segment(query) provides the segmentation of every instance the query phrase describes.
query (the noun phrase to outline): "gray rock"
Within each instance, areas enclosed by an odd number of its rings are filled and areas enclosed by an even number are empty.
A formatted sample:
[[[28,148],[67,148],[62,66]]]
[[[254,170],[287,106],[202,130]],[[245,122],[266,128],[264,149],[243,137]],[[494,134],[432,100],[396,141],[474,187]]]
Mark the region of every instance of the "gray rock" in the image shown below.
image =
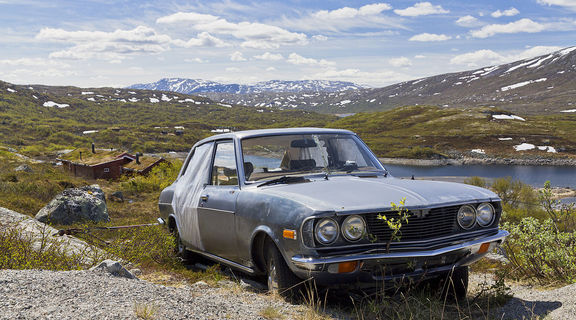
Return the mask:
[[[118,277],[122,277],[130,279],[137,279],[137,277],[125,268],[124,268],[120,262],[112,260],[105,260],[101,262],[101,263],[94,267],[90,268],[90,271],[104,271]]]
[[[133,275],[138,276],[142,275],[142,271],[140,269],[136,268],[129,270]]]
[[[79,222],[86,221],[101,222],[110,220],[106,206],[104,193],[97,184],[80,188],[67,189],[57,196],[47,205],[38,212],[35,218],[42,222],[48,222],[56,224],[67,225]]]
[[[79,189],[93,195],[93,196],[98,198],[104,202],[106,202],[105,194],[98,184],[94,184],[92,185],[79,188]]]
[[[117,191],[113,193],[109,196],[109,198],[111,201],[120,202],[124,202],[124,197],[122,192],[121,191]]]
[[[31,167],[30,166],[26,164],[23,164],[14,169],[14,171],[33,172],[31,171],[33,171]]]

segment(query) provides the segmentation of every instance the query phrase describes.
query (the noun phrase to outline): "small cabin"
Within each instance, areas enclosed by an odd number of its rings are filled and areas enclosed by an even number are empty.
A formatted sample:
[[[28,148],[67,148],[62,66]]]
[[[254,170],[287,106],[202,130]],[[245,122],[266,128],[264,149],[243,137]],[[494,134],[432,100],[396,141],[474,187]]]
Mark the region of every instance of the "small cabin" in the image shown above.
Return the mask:
[[[75,176],[80,176],[92,179],[116,179],[125,174],[146,174],[150,172],[153,167],[160,163],[166,161],[162,158],[147,156],[143,156],[139,154],[134,155],[122,151],[105,149],[107,150],[97,149],[79,148],[61,156],[57,160],[61,161],[63,168]]]

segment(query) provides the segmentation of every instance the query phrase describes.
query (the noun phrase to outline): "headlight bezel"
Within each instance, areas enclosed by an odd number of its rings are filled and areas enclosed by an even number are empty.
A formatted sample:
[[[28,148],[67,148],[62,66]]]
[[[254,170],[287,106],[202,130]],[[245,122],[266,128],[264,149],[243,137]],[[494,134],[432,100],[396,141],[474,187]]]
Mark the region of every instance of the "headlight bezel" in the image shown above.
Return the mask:
[[[473,228],[475,225],[477,221],[476,214],[476,208],[473,206],[468,204],[460,207],[458,211],[456,219],[458,224],[461,228],[465,230],[469,230]],[[472,217],[470,225],[464,225],[461,220],[461,213],[467,208],[471,209],[473,217]]]
[[[314,237],[316,241],[322,245],[329,245],[334,243],[339,237],[340,231],[340,227],[339,223],[335,220],[331,218],[324,218],[319,220],[316,224],[314,228]],[[319,229],[324,222],[331,222],[335,225],[336,229],[335,235],[333,239],[331,241],[327,241],[327,242],[321,240],[319,236]]]
[[[496,217],[496,210],[492,204],[488,202],[484,202],[484,203],[479,204],[476,209],[476,222],[479,226],[483,227],[487,227],[493,224],[494,221]],[[480,208],[486,206],[490,209],[491,213],[491,217],[488,223],[485,223],[485,224],[480,221],[480,217],[479,212],[480,212]]]
[[[345,239],[350,242],[355,242],[359,241],[363,238],[366,233],[367,225],[366,227],[366,222],[361,216],[357,215],[351,215],[347,217],[346,217],[342,223],[341,228],[341,233],[344,238]],[[357,219],[361,222],[362,226],[362,231],[360,235],[356,238],[355,239],[350,237],[347,233],[348,230],[347,225],[352,219]]]

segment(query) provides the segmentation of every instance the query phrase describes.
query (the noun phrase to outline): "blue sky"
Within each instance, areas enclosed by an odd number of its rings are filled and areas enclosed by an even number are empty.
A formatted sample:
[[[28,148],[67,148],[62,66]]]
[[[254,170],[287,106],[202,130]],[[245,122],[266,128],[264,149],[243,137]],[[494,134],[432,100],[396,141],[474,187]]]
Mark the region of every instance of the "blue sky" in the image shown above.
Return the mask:
[[[164,77],[196,78],[231,83],[251,83],[273,79],[292,80],[313,79],[344,80],[375,87],[442,73],[466,70],[536,56],[576,44],[576,0],[450,1],[306,1],[302,0],[286,1],[169,1],[147,0],[140,1],[84,0],[72,1],[50,0],[0,0],[0,80],[21,84],[74,85],[83,87],[124,86],[136,83],[152,82]]]

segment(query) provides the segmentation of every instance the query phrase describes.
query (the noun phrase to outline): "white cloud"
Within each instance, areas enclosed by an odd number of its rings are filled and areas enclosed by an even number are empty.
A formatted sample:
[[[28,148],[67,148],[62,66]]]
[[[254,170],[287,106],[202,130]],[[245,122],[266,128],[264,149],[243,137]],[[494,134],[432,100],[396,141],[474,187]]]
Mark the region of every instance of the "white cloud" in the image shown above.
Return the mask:
[[[423,59],[427,57],[424,55],[415,55],[414,58],[417,59]]]
[[[333,10],[322,10],[311,13],[298,18],[289,18],[285,16],[279,23],[288,28],[295,30],[300,30],[314,32],[318,32],[322,30],[335,32],[357,28],[380,28],[384,27],[405,29],[401,20],[395,17],[385,16],[383,12],[390,10],[392,7],[386,3],[374,3],[357,8],[345,7]],[[325,40],[321,38],[315,40]]]
[[[267,72],[272,72],[278,70],[274,67],[269,67],[267,68],[266,69]]]
[[[545,5],[552,6],[552,5],[565,7],[569,9],[576,10],[576,0],[537,0],[537,2],[543,5]]]
[[[206,32],[202,32],[197,35],[197,38],[192,38],[187,41],[177,39],[172,41],[173,44],[179,46],[187,48],[194,47],[225,47],[229,45],[222,40],[213,36]]]
[[[188,59],[184,59],[185,62],[204,63],[206,63],[210,61],[206,60],[196,57],[197,58]]]
[[[253,58],[260,60],[274,61],[283,60],[284,58],[282,54],[275,54],[268,52],[263,53],[265,54],[257,55],[253,56]]]
[[[494,24],[485,26],[480,29],[471,31],[471,36],[478,38],[485,38],[493,36],[497,34],[508,34],[525,32],[528,33],[535,33],[543,31],[546,29],[546,26],[537,22],[535,22],[528,18],[524,18],[507,24]]]
[[[24,66],[28,67],[32,66],[37,67],[37,66],[48,67],[53,67],[66,68],[70,67],[70,65],[62,62],[48,59],[38,58],[22,58],[18,59],[8,59],[0,60],[0,65],[11,66]]]
[[[357,9],[348,7],[344,7],[339,9],[328,11],[330,10],[320,10],[313,14],[313,16],[319,19],[326,20],[353,19],[358,17],[376,15],[380,14],[383,11],[392,9],[391,5],[384,3],[376,3],[363,6]]]
[[[306,35],[302,33],[295,33],[279,27],[267,24],[257,23],[244,21],[239,23],[230,22],[223,18],[211,15],[202,14],[191,12],[186,13],[180,12],[175,14],[159,18],[156,22],[166,24],[185,24],[193,30],[217,34],[228,35],[244,41],[240,45],[247,48],[266,49],[278,48],[283,45],[304,45],[308,43],[308,39]]]
[[[486,65],[503,63],[503,56],[491,50],[484,49],[476,51],[459,55],[454,57],[450,60],[450,64],[456,64],[465,65],[470,67],[474,67]]]
[[[477,27],[481,25],[481,24],[478,19],[470,15],[465,16],[461,17],[460,17],[455,23],[460,26],[465,27]]]
[[[329,38],[323,35],[315,35],[311,37],[313,38],[312,39],[319,41],[327,41],[328,39]]]
[[[395,58],[388,60],[388,63],[393,66],[398,67],[404,67],[411,66],[412,64],[411,60],[406,57],[398,57],[400,58]]]
[[[437,14],[449,13],[449,11],[444,9],[439,5],[433,5],[429,2],[418,2],[414,6],[403,9],[397,9],[393,11],[400,16],[410,16],[410,17],[426,15]]]
[[[451,37],[443,34],[437,34],[423,33],[411,37],[409,40],[410,41],[430,42],[435,41],[445,41],[451,39]]]
[[[375,86],[382,86],[412,79],[415,77],[391,71],[384,71],[366,72],[353,68],[340,70],[332,69],[303,77],[306,79],[321,79],[351,81],[360,84],[365,84],[369,83]]]
[[[495,18],[499,18],[503,16],[514,16],[520,13],[516,8],[512,7],[510,9],[502,11],[498,10],[491,13],[491,16]]]
[[[233,61],[238,61],[236,62],[242,61],[246,61],[247,59],[243,56],[242,52],[238,51],[236,51],[231,54],[230,55],[230,60]]]
[[[112,32],[92,31],[67,31],[62,29],[44,28],[36,35],[36,39],[49,41],[73,43],[74,46],[66,50],[52,52],[49,56],[52,58],[75,59],[82,59],[97,58],[117,62],[122,59],[127,55],[136,54],[154,54],[163,52],[169,49],[169,46],[172,40],[169,36],[156,33],[151,27],[139,26],[131,30],[117,30]]]
[[[214,22],[220,19],[218,17],[213,15],[207,14],[203,14],[192,12],[180,12],[167,16],[161,17],[156,20],[156,23],[163,24],[172,24],[177,23],[188,22],[196,24],[201,24]]]
[[[324,59],[317,60],[317,59],[310,58],[306,58],[302,56],[295,53],[291,53],[288,57],[287,62],[296,65],[301,65],[322,66],[330,66],[334,65],[334,62],[331,62]]]
[[[465,65],[471,67],[475,67],[499,64],[503,64],[547,54],[562,49],[562,47],[552,46],[536,46],[518,53],[502,54],[489,50],[485,49],[459,55],[455,56],[450,60],[450,64],[456,64]]]
[[[224,70],[227,72],[240,72],[241,70],[239,68],[235,67],[229,67]]]

